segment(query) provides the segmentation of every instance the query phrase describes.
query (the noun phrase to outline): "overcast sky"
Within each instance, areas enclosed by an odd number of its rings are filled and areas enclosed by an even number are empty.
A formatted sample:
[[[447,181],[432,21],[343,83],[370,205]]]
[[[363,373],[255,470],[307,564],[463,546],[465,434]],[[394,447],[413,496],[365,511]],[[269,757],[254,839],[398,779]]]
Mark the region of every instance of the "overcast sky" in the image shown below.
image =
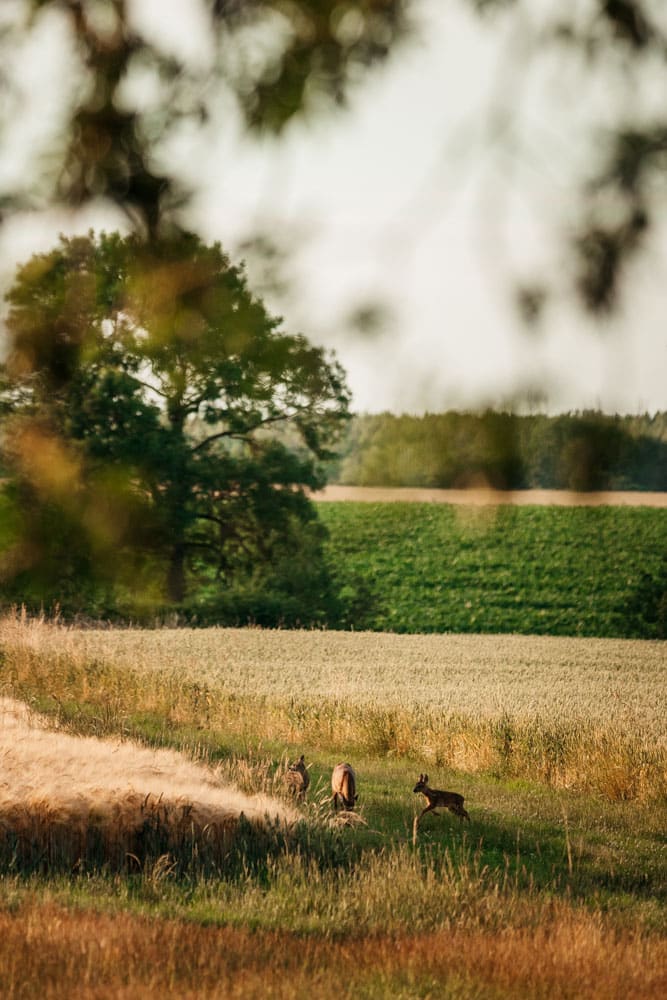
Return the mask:
[[[565,294],[569,266],[560,237],[575,219],[574,177],[589,151],[584,141],[592,116],[603,119],[609,81],[564,73],[557,59],[529,59],[524,36],[508,23],[484,27],[460,3],[425,0],[422,36],[397,53],[389,66],[367,76],[348,109],[291,128],[281,140],[250,140],[241,133],[232,110],[223,103],[204,137],[185,134],[172,149],[199,190],[188,218],[203,236],[236,252],[252,234],[264,233],[289,253],[281,267],[289,282],[289,295],[269,294],[270,305],[284,316],[287,326],[335,349],[347,370],[357,411],[424,412],[539,397],[550,411],[594,407],[623,413],[667,408],[666,233],[659,234],[635,277],[622,313],[603,330],[586,321]],[[158,25],[167,45],[187,47],[193,56],[206,52],[207,39],[189,19],[187,32],[180,17],[197,5],[183,0],[133,0],[149,24]],[[526,330],[516,314],[512,294],[518,280],[536,281],[547,275],[561,291],[537,330]],[[47,232],[27,220],[0,236],[0,253],[19,259],[37,245],[42,249],[59,229],[88,228],[90,217],[73,222],[51,218]],[[354,323],[356,311],[378,306],[379,323],[362,334]],[[262,271],[248,252],[250,275],[260,280]],[[56,36],[44,43],[57,66]],[[48,69],[35,64],[31,70],[41,81]]]

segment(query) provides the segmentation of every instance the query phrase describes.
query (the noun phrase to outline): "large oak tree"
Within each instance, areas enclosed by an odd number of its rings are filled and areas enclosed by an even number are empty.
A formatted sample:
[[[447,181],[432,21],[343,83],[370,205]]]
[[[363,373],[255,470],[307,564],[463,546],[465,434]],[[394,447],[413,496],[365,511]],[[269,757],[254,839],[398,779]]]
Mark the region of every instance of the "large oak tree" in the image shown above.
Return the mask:
[[[240,575],[254,575],[291,546],[295,557],[303,539],[317,537],[314,512],[304,489],[323,485],[323,467],[347,418],[349,398],[342,369],[334,358],[299,335],[287,334],[248,288],[242,267],[233,265],[218,245],[204,246],[197,237],[182,234],[152,244],[115,234],[62,240],[52,253],[36,256],[20,268],[9,297],[10,354],[2,373],[3,447],[19,509],[32,511],[4,569],[38,570],[44,559],[59,558],[61,575],[74,551],[116,568],[142,552],[164,567],[166,594],[178,604],[186,597],[189,571],[226,586]],[[43,524],[48,509],[52,535],[36,545],[35,524]],[[53,520],[61,526],[69,520],[72,530],[59,539]],[[84,576],[79,558],[75,572]]]

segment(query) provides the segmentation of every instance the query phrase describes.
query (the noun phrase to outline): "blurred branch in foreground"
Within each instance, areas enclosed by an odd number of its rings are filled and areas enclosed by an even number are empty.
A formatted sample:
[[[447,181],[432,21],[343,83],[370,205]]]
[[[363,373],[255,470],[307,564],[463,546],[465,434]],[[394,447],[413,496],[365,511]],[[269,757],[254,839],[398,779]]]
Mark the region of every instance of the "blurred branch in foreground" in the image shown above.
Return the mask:
[[[25,68],[18,59],[49,55],[45,32],[50,32],[67,54],[66,76],[60,83],[62,121],[56,131],[44,122],[42,154],[24,177],[0,191],[0,206],[5,216],[17,210],[37,209],[56,202],[73,208],[103,198],[121,208],[144,234],[155,239],[162,224],[174,223],[177,209],[183,206],[190,192],[162,154],[174,132],[185,124],[204,124],[214,104],[233,100],[233,114],[240,115],[250,128],[278,132],[297,114],[317,113],[327,102],[343,103],[365,67],[385,58],[407,29],[406,0],[363,0],[343,5],[335,0],[221,0],[192,2],[187,9],[170,9],[171,16],[181,19],[186,38],[190,26],[202,43],[197,55],[141,27],[141,4],[120,0],[16,0],[0,19],[0,61],[5,99],[0,110],[0,136],[7,145],[21,118],[31,112],[31,96],[20,84]]]

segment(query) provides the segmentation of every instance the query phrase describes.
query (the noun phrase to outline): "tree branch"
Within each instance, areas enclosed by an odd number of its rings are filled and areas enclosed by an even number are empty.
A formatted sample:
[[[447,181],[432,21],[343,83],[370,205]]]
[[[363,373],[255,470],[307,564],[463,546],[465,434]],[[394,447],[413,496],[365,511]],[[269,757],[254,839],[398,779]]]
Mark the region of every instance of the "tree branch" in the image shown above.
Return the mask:
[[[207,446],[217,440],[226,437],[244,441],[248,434],[252,433],[260,428],[271,424],[294,419],[299,413],[303,412],[306,407],[297,407],[293,412],[267,417],[255,422],[241,431],[233,431],[229,430],[218,432],[206,438],[191,449],[191,454]]]
[[[139,385],[159,395],[163,398],[167,399],[169,396],[167,392],[152,385],[133,375],[132,376],[133,381]]]
[[[209,550],[217,553],[220,547],[211,542],[200,541],[194,540],[189,540],[185,542],[185,547],[188,549],[196,548]]]

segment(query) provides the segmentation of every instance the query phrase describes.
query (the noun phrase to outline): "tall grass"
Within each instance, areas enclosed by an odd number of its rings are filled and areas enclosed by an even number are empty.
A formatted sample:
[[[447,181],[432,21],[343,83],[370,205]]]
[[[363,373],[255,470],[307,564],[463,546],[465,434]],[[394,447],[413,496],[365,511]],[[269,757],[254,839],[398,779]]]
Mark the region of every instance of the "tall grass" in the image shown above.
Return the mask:
[[[128,914],[108,914],[64,909],[56,904],[25,900],[12,913],[0,912],[0,991],[7,1000],[38,995],[48,1000],[66,995],[84,998],[154,996],[189,998],[222,997],[250,999],[270,996],[286,1000],[356,998],[448,997],[469,1000],[483,998],[549,997],[582,1000],[615,1000],[626,996],[646,1000],[664,995],[667,984],[667,943],[659,939],[617,934],[605,928],[596,916],[555,905],[538,927],[506,928],[503,933],[457,926],[429,933],[355,934],[353,938],[303,935],[288,930],[270,931],[230,926],[208,926],[193,922],[155,920]]]
[[[356,752],[383,757],[407,757],[427,766],[539,781],[551,787],[594,792],[614,801],[656,801],[667,797],[667,729],[664,723],[664,691],[667,687],[667,664],[662,643],[513,636],[419,636],[219,629],[199,630],[81,630],[16,616],[0,621],[0,642],[4,663],[0,677],[0,691],[32,701],[81,733],[137,735],[159,725],[153,736],[173,745],[178,732],[191,753],[199,741],[210,752],[219,744],[250,743],[259,732],[269,744],[329,747],[332,752]]]
[[[0,994],[4,997],[166,997],[405,998],[439,996],[466,998],[653,998],[667,991],[667,941],[664,935],[665,870],[660,840],[665,818],[665,743],[660,700],[666,667],[658,644],[528,640],[524,637],[420,637],[219,630],[195,631],[79,630],[15,615],[0,622],[0,692],[31,707],[6,702],[0,721],[0,870]],[[457,771],[455,789],[464,785],[473,823],[463,831],[449,815],[424,819],[415,848],[410,835],[411,785],[406,779],[415,764]],[[362,824],[334,828],[320,776],[338,753],[360,759]],[[308,803],[295,808],[283,783],[287,752],[318,756]],[[602,798],[574,795],[573,788],[594,789]]]

